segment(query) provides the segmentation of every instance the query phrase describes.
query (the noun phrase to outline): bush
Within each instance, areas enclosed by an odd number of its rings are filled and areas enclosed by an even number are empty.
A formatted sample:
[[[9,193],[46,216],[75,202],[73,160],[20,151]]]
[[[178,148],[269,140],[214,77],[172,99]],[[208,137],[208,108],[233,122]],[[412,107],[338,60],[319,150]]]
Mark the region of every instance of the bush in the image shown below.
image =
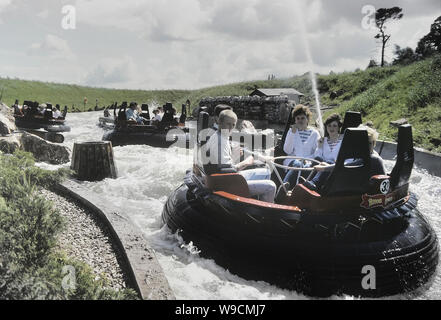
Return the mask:
[[[62,253],[54,251],[58,233],[62,231],[64,223],[60,214],[53,208],[52,204],[37,194],[40,187],[50,188],[55,182],[59,182],[68,174],[69,170],[60,170],[53,172],[46,171],[34,166],[34,160],[31,154],[20,151],[12,155],[0,155],[0,299],[135,299],[137,294],[132,290],[117,291],[105,289],[106,282],[102,281],[94,281],[93,273],[86,265],[66,258]],[[63,271],[64,266],[73,266],[77,278],[75,288],[67,289],[62,285],[65,278]]]

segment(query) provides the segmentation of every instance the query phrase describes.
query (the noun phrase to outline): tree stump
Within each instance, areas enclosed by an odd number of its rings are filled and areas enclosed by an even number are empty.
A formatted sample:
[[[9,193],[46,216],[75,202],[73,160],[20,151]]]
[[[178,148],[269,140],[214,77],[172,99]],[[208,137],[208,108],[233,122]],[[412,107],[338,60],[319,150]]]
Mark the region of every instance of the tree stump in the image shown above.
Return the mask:
[[[88,142],[74,143],[71,165],[71,169],[76,172],[77,179],[85,181],[97,181],[108,177],[113,178],[117,178],[117,170],[114,161],[113,151],[111,142],[107,141],[99,141],[97,142]]]

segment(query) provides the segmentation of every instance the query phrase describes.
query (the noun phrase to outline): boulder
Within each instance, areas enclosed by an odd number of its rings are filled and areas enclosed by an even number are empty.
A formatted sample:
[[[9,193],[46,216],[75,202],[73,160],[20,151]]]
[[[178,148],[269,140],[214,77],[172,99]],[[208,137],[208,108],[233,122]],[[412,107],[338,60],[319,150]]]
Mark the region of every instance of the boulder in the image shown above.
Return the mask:
[[[32,153],[37,161],[47,162],[53,164],[61,164],[69,162],[69,150],[67,147],[57,144],[49,142],[35,135],[29,133],[23,132],[21,139],[22,146],[25,151]]]
[[[4,153],[11,153],[15,152],[15,150],[22,148],[21,138],[21,134],[11,134],[13,135],[5,136],[0,136],[0,150]]]
[[[404,118],[402,118],[394,121],[390,121],[390,125],[393,127],[398,127],[400,126],[408,123],[408,120]]]
[[[0,103],[0,135],[7,135],[12,133],[16,128],[12,110],[9,107],[2,103]]]

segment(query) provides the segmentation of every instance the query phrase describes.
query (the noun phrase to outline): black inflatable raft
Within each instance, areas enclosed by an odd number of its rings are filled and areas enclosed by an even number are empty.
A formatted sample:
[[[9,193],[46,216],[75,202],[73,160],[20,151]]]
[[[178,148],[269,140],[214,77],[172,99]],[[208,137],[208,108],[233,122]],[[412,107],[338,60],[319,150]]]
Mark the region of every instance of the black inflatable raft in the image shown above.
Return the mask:
[[[156,147],[162,147],[166,148],[171,146],[175,146],[183,148],[190,148],[194,147],[190,143],[189,128],[184,126],[186,118],[186,112],[184,107],[179,121],[176,121],[173,116],[173,110],[171,104],[167,104],[163,107],[165,112],[162,121],[153,123],[150,119],[150,116],[147,103],[142,105],[143,112],[140,116],[144,118],[143,124],[139,124],[133,121],[128,121],[126,117],[127,102],[123,102],[119,109],[118,114],[116,114],[116,105],[114,111],[114,129],[104,134],[102,140],[107,141],[111,141],[113,146],[130,145],[148,145]]]
[[[162,220],[174,232],[178,232],[187,243],[191,241],[200,251],[201,256],[214,259],[221,266],[246,279],[263,280],[280,287],[298,291],[311,296],[323,297],[338,294],[372,297],[388,296],[414,290],[431,280],[438,262],[438,241],[435,233],[428,222],[418,210],[416,195],[408,193],[409,179],[413,164],[413,148],[411,126],[399,127],[399,135],[396,164],[390,175],[369,177],[368,165],[356,168],[343,166],[343,160],[350,158],[366,158],[369,151],[366,130],[347,129],[334,170],[326,182],[321,194],[299,185],[277,205],[250,198],[247,183],[240,174],[232,173],[206,175],[202,166],[196,163],[192,170],[188,171],[183,184],[170,195],[163,210]]]
[[[67,112],[67,108],[66,106],[61,118],[54,119],[53,114],[53,108],[51,104],[47,104],[43,114],[40,114],[38,110],[38,102],[24,101],[24,105],[28,108],[21,114],[14,113],[15,123],[18,128],[41,137],[52,142],[61,143],[64,141],[64,136],[60,133],[64,132],[68,132],[72,129],[64,123]]]

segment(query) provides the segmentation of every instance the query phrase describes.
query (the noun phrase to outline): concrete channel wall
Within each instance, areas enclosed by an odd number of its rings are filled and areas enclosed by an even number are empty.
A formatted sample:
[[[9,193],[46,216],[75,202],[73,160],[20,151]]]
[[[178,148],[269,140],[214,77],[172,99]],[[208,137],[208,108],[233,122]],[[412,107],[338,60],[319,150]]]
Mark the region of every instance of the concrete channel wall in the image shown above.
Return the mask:
[[[441,154],[431,152],[418,148],[414,148],[414,165],[420,168],[426,169],[429,174],[434,175],[441,177]],[[377,141],[377,144],[375,148],[376,151],[379,152],[383,159],[390,160],[395,160],[397,147],[397,143],[384,141]]]
[[[129,277],[131,281],[135,286],[141,298],[145,300],[174,300],[175,298],[166,278],[153,250],[149,245],[142,233],[123,213],[115,211],[109,204],[103,203],[91,196],[87,188],[81,186],[81,184],[73,180],[69,180],[57,185],[57,191],[78,201],[92,212],[102,221],[108,226],[116,245],[120,248],[120,252],[125,259],[129,270]]]

